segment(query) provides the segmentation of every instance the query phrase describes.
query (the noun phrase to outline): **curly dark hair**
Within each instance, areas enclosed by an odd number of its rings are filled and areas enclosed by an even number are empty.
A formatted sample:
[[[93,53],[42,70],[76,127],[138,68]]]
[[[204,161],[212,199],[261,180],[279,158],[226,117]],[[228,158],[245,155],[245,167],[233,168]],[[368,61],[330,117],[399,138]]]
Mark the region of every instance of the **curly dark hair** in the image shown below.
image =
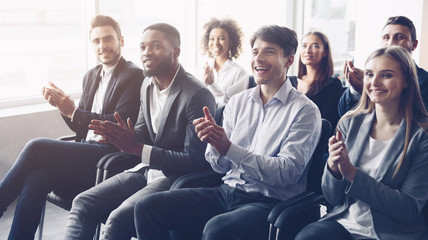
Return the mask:
[[[242,51],[242,43],[243,33],[240,27],[235,20],[228,18],[221,19],[213,18],[205,24],[204,27],[205,31],[203,37],[201,41],[201,46],[203,54],[207,54],[211,57],[212,56],[209,50],[208,41],[209,43],[209,37],[211,30],[215,28],[219,28],[223,29],[228,32],[229,36],[229,41],[231,42],[230,51],[230,57],[235,58],[239,56]]]

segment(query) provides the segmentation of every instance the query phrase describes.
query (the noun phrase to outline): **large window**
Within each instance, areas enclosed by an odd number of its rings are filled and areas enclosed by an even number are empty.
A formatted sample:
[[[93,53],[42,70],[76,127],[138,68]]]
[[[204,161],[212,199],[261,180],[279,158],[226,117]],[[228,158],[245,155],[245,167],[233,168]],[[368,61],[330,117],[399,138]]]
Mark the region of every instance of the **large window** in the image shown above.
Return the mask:
[[[318,30],[324,33],[329,38],[334,64],[335,75],[339,76],[342,74],[345,61],[354,59],[355,37],[355,12],[356,0],[306,0],[304,6],[305,11],[302,12],[304,16],[303,21],[303,31],[302,35],[311,30]]]
[[[100,13],[114,17],[120,23],[125,40],[125,46],[122,52],[124,57],[141,66],[139,55],[139,37],[145,27],[156,22],[164,22],[172,24],[180,31],[182,40],[180,60],[186,70],[198,77],[206,58],[200,54],[200,42],[203,24],[211,18],[231,17],[237,20],[244,31],[243,53],[237,62],[250,71],[249,63],[250,55],[249,38],[256,28],[266,24],[287,25],[287,20],[293,17],[294,10],[285,8],[295,0],[278,1],[272,0],[265,0],[263,5],[275,7],[267,7],[264,11],[254,0],[218,0],[214,1],[198,0],[185,0],[181,1],[171,0],[144,1],[138,0],[81,0],[77,1],[63,0],[16,0],[12,1],[0,0],[0,30],[2,34],[0,41],[1,66],[0,71],[0,108],[45,102],[41,94],[42,87],[50,81],[57,85],[68,93],[78,98],[84,73],[96,64],[96,59],[92,52],[88,37],[89,21],[95,14]]]
[[[84,41],[87,41],[82,26],[88,23],[83,23],[82,19],[83,11],[81,1],[58,0],[43,0],[39,1],[25,0],[16,0],[12,1],[0,0],[0,31],[2,35],[0,39],[0,87],[0,108],[25,103],[29,98],[33,102],[42,101],[41,92],[42,86],[51,81],[70,92],[78,92],[81,87],[81,81],[85,68],[85,49]]]
[[[243,52],[237,62],[250,71],[250,52],[249,39],[254,31],[259,27],[263,25],[270,24],[287,25],[287,21],[293,13],[292,8],[288,11],[287,6],[291,1],[264,0],[264,6],[275,6],[261,9],[258,1],[250,0],[218,0],[214,1],[200,0],[187,0],[183,1],[169,0],[146,1],[136,0],[126,0],[122,1],[112,0],[99,0],[99,12],[114,17],[121,23],[123,34],[125,37],[125,46],[123,50],[124,57],[140,65],[138,45],[139,45],[139,36],[145,27],[153,23],[160,22],[165,22],[173,25],[180,31],[181,37],[181,52],[179,60],[187,71],[199,77],[203,66],[207,58],[201,55],[200,42],[203,32],[203,26],[210,18],[214,17],[218,18],[229,17],[237,20],[244,32],[243,47]],[[294,26],[287,26],[291,28]]]

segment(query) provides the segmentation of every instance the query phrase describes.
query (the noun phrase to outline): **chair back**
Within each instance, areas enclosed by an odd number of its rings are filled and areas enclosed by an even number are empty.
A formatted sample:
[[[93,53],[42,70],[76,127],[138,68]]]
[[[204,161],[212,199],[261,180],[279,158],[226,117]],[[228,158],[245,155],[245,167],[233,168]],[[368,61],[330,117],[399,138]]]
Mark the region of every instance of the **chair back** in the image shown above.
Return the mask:
[[[219,126],[222,126],[223,120],[223,112],[226,105],[227,104],[219,102],[217,103],[216,104],[216,109],[214,117],[214,119]]]
[[[328,157],[328,140],[332,134],[332,127],[329,121],[325,119],[322,119],[322,126],[320,139],[312,156],[310,160],[310,163],[308,171],[307,184],[307,189],[314,192],[319,195],[322,195],[321,184],[321,179],[326,161]]]
[[[255,83],[254,76],[250,75],[249,78],[249,82],[248,89],[252,88],[258,85]]]

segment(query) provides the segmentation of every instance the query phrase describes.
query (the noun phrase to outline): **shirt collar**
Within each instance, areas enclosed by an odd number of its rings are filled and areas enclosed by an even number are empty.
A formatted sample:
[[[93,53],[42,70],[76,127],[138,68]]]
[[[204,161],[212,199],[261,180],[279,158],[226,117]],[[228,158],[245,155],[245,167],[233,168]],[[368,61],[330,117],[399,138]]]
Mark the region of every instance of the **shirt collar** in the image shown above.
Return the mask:
[[[161,91],[159,92],[164,92],[169,90],[173,84],[178,73],[180,69],[181,65],[179,64],[175,74],[174,75],[171,82],[168,87],[164,89]],[[156,76],[152,76],[151,79],[151,84],[152,86],[156,86],[159,91],[159,86],[156,81]]]
[[[285,104],[287,101],[289,94],[293,87],[292,86],[290,81],[288,77],[287,77],[286,81],[283,83],[277,92],[271,100],[275,99],[279,100],[282,104]],[[251,98],[255,101],[258,102],[262,102],[260,95],[260,85],[257,85],[249,96]]]
[[[107,78],[107,77],[112,75],[115,69],[119,62],[119,60],[115,65],[107,70],[104,69],[104,66],[101,71],[101,75],[102,79]]]
[[[222,67],[222,70],[231,66],[232,66],[233,62],[234,61],[230,58],[226,60]],[[208,64],[210,67],[214,67],[215,63],[215,58],[211,58],[207,61],[208,63]]]

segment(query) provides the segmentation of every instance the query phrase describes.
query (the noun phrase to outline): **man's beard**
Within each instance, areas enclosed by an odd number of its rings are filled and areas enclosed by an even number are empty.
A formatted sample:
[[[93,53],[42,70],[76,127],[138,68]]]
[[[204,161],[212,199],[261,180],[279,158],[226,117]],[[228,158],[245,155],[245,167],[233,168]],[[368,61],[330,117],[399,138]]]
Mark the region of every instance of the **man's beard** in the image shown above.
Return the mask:
[[[172,50],[171,53],[163,59],[163,61],[158,64],[157,68],[148,70],[147,69],[143,67],[143,70],[144,76],[152,77],[153,76],[157,76],[162,74],[168,71],[171,66],[172,66],[173,62],[172,55]]]
[[[107,49],[108,53],[112,56],[110,59],[102,59],[101,56],[98,56],[98,61],[104,65],[111,66],[115,65],[119,60],[121,56],[121,50],[119,45],[117,49]]]

